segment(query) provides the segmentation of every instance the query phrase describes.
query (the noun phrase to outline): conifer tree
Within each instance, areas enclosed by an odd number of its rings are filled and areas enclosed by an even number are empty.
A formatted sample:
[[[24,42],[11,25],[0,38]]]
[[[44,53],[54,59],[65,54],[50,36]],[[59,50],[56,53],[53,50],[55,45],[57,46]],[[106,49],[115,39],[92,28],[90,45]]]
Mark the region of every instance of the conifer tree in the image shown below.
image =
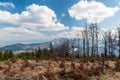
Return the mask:
[[[8,56],[9,58],[13,58],[14,56],[12,51],[10,49]]]
[[[43,52],[42,51],[40,47],[36,53],[36,57],[39,58],[43,58],[44,56]]]

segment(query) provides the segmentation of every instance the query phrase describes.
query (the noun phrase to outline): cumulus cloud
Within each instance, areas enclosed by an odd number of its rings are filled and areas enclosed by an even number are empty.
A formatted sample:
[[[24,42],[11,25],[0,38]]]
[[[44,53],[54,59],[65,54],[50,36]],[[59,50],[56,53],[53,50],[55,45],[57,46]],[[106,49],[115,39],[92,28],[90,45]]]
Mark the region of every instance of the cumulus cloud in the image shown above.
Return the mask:
[[[15,24],[17,24],[17,23],[19,19],[19,14],[15,13],[17,14],[11,14],[10,12],[6,11],[4,11],[0,10],[0,19],[1,17],[0,22]]]
[[[19,40],[23,40],[36,39],[41,39],[39,38],[43,39],[41,38],[48,36],[44,34],[36,31],[26,29],[26,28],[17,27],[15,28],[11,27],[7,27],[5,28],[1,28],[0,31],[1,35],[0,33],[0,39],[9,40],[15,41]],[[34,36],[34,37],[33,38],[33,36]],[[41,37],[40,38],[40,36],[41,36]]]
[[[79,35],[79,37],[82,38],[82,32],[84,29],[84,27],[80,27],[74,26],[72,28],[67,31],[62,32],[54,35],[51,37],[56,38],[78,38],[78,33]]]
[[[87,19],[87,22],[90,23],[95,23],[95,22],[99,23],[103,21],[105,19],[115,15],[116,12],[120,10],[119,7],[113,7],[115,8],[108,7],[102,3],[101,2],[91,1],[84,0],[80,1],[72,6],[68,11],[70,16],[73,18],[75,18],[77,20]]]
[[[9,6],[13,8],[15,8],[15,5],[11,2],[0,2],[0,6],[6,7],[10,7]]]
[[[65,26],[65,25],[58,21],[57,16],[54,11],[46,6],[34,4],[27,6],[25,10],[20,13],[12,13],[8,11],[6,11],[0,10],[0,23],[6,24],[7,23],[14,25],[10,27],[4,26],[0,26],[1,27],[3,28],[0,28],[0,39],[2,42],[3,40],[5,44],[11,42],[13,43],[18,42],[23,42],[27,41],[27,43],[32,42],[38,41],[37,42],[50,40],[55,38],[54,34],[60,32],[58,31],[63,31],[68,29],[70,27]],[[52,34],[47,34],[50,32]],[[0,43],[1,45],[3,44],[1,43]]]
[[[63,24],[59,22],[56,15],[54,11],[50,9],[46,6],[42,6],[35,4],[31,4],[33,5],[28,6],[25,11],[23,11],[19,14],[17,13],[13,14],[7,11],[4,11],[0,10],[0,18],[1,16],[0,22],[6,22],[16,25],[23,27],[25,27],[35,30],[45,30],[52,31],[50,30],[55,31],[56,31],[68,29],[68,27],[67,27]]]

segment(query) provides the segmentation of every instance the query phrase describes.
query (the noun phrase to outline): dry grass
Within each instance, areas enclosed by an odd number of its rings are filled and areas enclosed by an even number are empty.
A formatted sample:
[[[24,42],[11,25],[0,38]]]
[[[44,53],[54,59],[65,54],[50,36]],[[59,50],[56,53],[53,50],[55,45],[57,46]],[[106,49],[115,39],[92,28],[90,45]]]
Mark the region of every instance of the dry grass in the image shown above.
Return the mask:
[[[119,60],[115,62],[115,70],[119,72],[120,72],[120,60]]]
[[[100,62],[93,62],[95,63],[90,62],[86,62],[86,63],[79,61],[71,61],[59,60],[55,61],[51,60],[47,61],[49,60],[21,60],[20,58],[20,60],[4,61],[0,62],[0,80],[2,80],[6,78],[14,78],[18,79],[23,78],[29,78],[25,80],[71,80],[69,79],[78,80],[112,80],[110,79],[116,80],[120,80],[120,72],[116,72],[114,71],[119,71],[120,67],[120,61],[106,61],[105,64],[105,74],[102,74],[101,71],[101,66]],[[108,78],[111,77],[113,78]]]

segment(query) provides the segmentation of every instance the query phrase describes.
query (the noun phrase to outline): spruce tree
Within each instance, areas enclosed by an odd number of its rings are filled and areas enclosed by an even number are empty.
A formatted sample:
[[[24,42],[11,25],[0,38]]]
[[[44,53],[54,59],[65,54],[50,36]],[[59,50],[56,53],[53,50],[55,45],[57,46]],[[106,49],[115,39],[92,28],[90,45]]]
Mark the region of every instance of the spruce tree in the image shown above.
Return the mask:
[[[51,42],[49,46],[50,48],[50,53],[53,54],[53,46]]]
[[[9,56],[8,58],[9,54],[8,50],[6,50],[3,55],[3,59],[6,60],[8,60]]]
[[[40,47],[36,53],[36,57],[39,58],[43,58],[44,56],[43,52],[42,51]]]
[[[0,50],[0,60],[3,60],[3,54]]]
[[[12,51],[10,49],[8,57],[11,58],[15,57],[14,56]]]

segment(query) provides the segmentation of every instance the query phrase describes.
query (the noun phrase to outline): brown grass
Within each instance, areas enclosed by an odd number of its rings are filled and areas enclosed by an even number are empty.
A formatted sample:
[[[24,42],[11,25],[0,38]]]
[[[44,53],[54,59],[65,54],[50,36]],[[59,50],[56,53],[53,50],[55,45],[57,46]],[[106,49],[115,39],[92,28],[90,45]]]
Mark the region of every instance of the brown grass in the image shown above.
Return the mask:
[[[0,80],[4,79],[6,76],[8,78],[13,77],[23,77],[30,78],[32,80],[63,80],[71,80],[69,79],[78,80],[97,80],[97,79],[101,80],[105,80],[105,79],[102,79],[101,76],[106,76],[117,77],[113,75],[117,75],[119,79],[120,76],[116,74],[119,74],[119,72],[114,72],[119,70],[120,62],[118,61],[106,61],[105,64],[105,74],[102,74],[101,71],[101,66],[100,62],[93,62],[95,63],[90,62],[86,62],[86,63],[79,61],[66,61],[63,59],[61,60],[56,60],[58,61],[50,60],[36,60],[38,61],[32,60],[16,60],[12,62],[13,61],[4,61],[0,62]],[[110,80],[108,79],[110,78],[106,79],[107,80]],[[114,63],[116,64],[113,64]]]

